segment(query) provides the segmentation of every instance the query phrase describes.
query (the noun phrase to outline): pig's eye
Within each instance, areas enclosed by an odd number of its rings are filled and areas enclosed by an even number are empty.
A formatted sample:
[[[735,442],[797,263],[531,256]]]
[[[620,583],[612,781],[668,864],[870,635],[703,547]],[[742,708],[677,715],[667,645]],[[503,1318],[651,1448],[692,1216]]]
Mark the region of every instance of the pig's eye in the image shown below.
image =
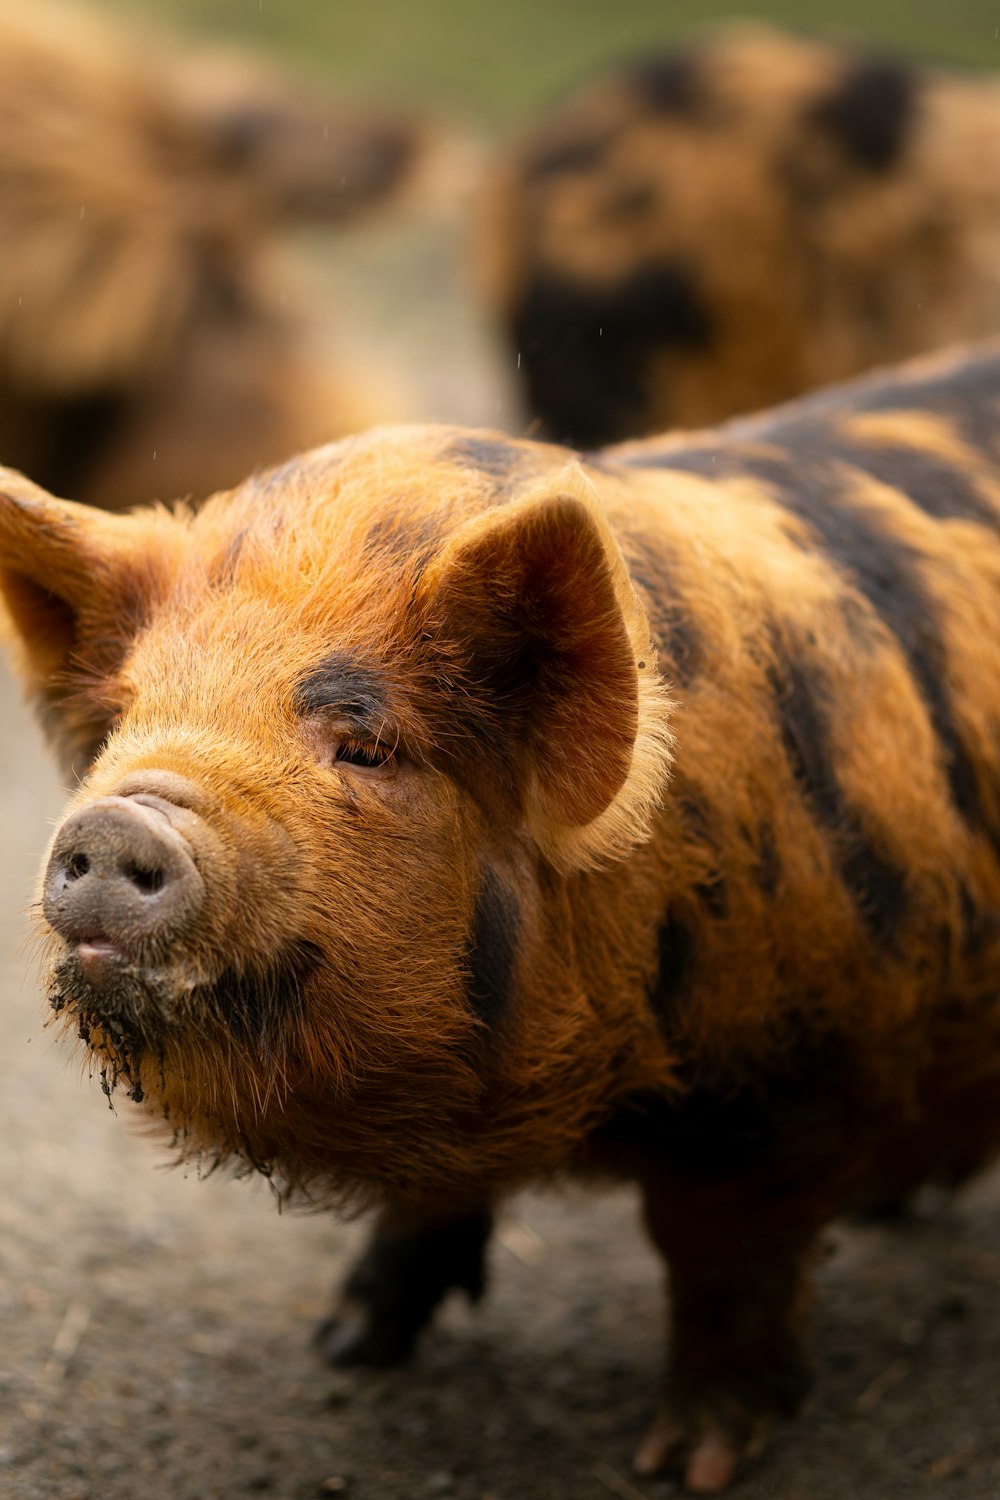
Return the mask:
[[[346,739],[341,741],[337,747],[334,758],[336,763],[369,769],[382,767],[392,760],[393,752],[388,746],[375,742],[368,742],[352,739]]]

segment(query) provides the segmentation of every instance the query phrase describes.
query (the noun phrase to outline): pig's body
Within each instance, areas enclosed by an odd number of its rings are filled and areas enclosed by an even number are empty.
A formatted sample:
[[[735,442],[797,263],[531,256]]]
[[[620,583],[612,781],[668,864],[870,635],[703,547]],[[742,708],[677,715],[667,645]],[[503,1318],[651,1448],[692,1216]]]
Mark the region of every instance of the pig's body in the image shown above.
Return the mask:
[[[1000,352],[988,350],[906,370],[712,433],[613,450],[581,465],[562,449],[442,428],[389,430],[312,454],[188,513],[108,517],[49,500],[11,474],[0,519],[6,600],[25,641],[24,671],[66,753],[93,765],[53,846],[44,890],[55,1004],[185,1149],[260,1167],[316,1199],[361,1195],[383,1203],[381,1225],[325,1335],[333,1357],[377,1361],[402,1355],[449,1286],[479,1293],[491,1200],[517,1183],[562,1171],[635,1177],[672,1278],[671,1376],[665,1411],[638,1457],[646,1471],[681,1461],[691,1488],[722,1488],[802,1388],[797,1348],[804,1271],[818,1228],[845,1207],[972,1171],[1000,1141],[1000,452]]]
[[[693,428],[762,407],[888,362],[1000,329],[1000,88],[990,75],[958,75],[824,41],[745,24],[724,26],[671,52],[648,55],[590,82],[542,119],[500,157],[484,199],[479,249],[481,277],[516,362],[527,408],[551,439],[589,447],[676,427]]]

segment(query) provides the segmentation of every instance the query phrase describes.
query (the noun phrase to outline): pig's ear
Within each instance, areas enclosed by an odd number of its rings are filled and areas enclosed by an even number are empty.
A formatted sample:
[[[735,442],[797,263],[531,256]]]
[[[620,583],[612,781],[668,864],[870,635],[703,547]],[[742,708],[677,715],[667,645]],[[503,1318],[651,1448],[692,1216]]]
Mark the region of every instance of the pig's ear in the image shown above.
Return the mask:
[[[109,659],[118,644],[110,627],[100,622],[108,607],[109,585],[123,556],[122,518],[66,501],[57,500],[13,470],[0,468],[0,591],[3,607],[3,635],[14,650],[15,663],[30,692],[42,703],[47,728],[62,740],[73,739],[78,752],[86,739],[100,738],[97,706],[89,715],[79,703],[71,712],[74,674],[106,672],[118,664]],[[81,723],[59,722],[75,714]]]
[[[647,619],[632,586],[621,551],[580,469],[570,468],[557,486],[479,516],[456,533],[421,579],[429,631],[443,658],[445,679],[456,689],[449,697],[457,728],[456,753],[487,790],[507,788],[520,804],[536,842],[551,861],[565,870],[620,856],[648,835],[651,816],[662,794],[671,763],[670,702],[657,670]]]

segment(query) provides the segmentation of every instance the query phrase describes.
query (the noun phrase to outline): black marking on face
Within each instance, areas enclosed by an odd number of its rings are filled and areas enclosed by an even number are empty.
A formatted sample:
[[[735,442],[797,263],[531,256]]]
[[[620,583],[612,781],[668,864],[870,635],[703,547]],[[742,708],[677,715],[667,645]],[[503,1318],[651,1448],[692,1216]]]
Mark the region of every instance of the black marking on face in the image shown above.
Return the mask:
[[[5,461],[24,468],[38,484],[56,495],[76,495],[90,483],[108,452],[121,436],[133,409],[128,397],[123,391],[109,390],[88,395],[25,403],[24,415],[18,414],[18,424],[31,457],[22,460],[14,453],[5,454]],[[149,497],[137,496],[137,501]]]
[[[294,127],[286,112],[265,103],[249,103],[237,105],[209,123],[204,133],[205,147],[211,150],[217,164],[225,170],[240,170],[253,163],[271,147],[275,141],[292,135]]]
[[[712,345],[712,321],[693,272],[683,265],[663,262],[640,267],[615,288],[596,288],[548,273],[539,274],[528,286],[510,327],[514,342],[521,355],[530,408],[541,419],[550,438],[573,446],[595,448],[625,437],[644,425],[648,400],[648,366],[652,355],[664,349],[701,353]]]
[[[301,1022],[305,1014],[305,988],[322,961],[322,954],[317,945],[305,940],[291,943],[262,969],[243,972],[230,969],[200,994],[207,1011],[229,1028],[235,1038],[263,1058],[276,1058],[284,1051],[288,1029]]]
[[[659,196],[655,184],[647,182],[624,182],[615,184],[602,199],[600,212],[602,217],[621,222],[639,221],[648,217],[658,204]]]
[[[907,875],[879,851],[853,808],[846,802],[836,775],[830,740],[830,710],[824,699],[824,685],[818,671],[775,646],[773,667],[770,672],[782,741],[792,774],[808,802],[832,837],[835,857],[842,879],[874,941],[891,949],[898,948],[899,927],[907,915]]]
[[[688,989],[696,961],[697,940],[692,924],[673,906],[667,912],[657,932],[657,949],[658,959],[656,975],[648,993],[648,1002],[661,1027],[668,1028],[672,1027],[682,1000]]]
[[[347,654],[334,652],[299,682],[295,694],[295,709],[303,716],[325,712],[335,713],[366,731],[378,732],[385,722],[388,697],[388,688],[384,675],[379,670],[361,665]]]
[[[342,201],[345,209],[380,199],[399,184],[413,165],[422,147],[420,135],[407,124],[387,122],[377,126],[368,126],[358,134],[348,128],[342,143],[343,169],[338,175],[337,198]]]
[[[912,131],[919,94],[919,80],[916,73],[888,60],[867,59],[852,66],[832,91],[813,105],[808,112],[808,121],[834,139],[854,165],[872,173],[885,173],[900,161]]]
[[[358,126],[329,124],[321,160],[316,150],[319,120],[293,117],[287,110],[257,105],[242,108],[218,121],[215,131],[219,148],[232,152],[231,170],[250,171],[270,188],[281,211],[290,217],[313,218],[335,221],[394,189],[412,164],[420,144],[411,128],[391,122]]]
[[[520,910],[516,896],[502,882],[494,870],[487,866],[483,871],[474,909],[473,920],[465,951],[466,991],[472,1010],[490,1031],[495,1031],[502,1023],[510,1008],[513,992],[520,926]]]
[[[167,1040],[188,1033],[194,1039],[204,1035],[207,1022],[220,1024],[258,1057],[275,1059],[285,1048],[289,1028],[301,1020],[305,1012],[304,990],[323,958],[316,944],[303,940],[290,943],[262,968],[243,972],[228,968],[217,980],[188,991],[175,989],[169,970],[147,969],[140,962],[124,965],[99,987],[87,982],[74,950],[67,950],[54,969],[51,1005],[58,1013],[70,1005],[80,1020],[84,1041],[99,1032],[105,1053],[128,1074],[134,1059],[161,1053]]]
[[[703,71],[696,56],[683,52],[674,52],[654,58],[637,62],[626,71],[626,83],[643,108],[655,114],[683,121],[697,121],[704,115],[709,101]]]
[[[597,167],[611,138],[611,132],[605,131],[582,135],[578,135],[548,143],[534,149],[526,159],[526,172],[529,178],[541,178],[587,172]]]

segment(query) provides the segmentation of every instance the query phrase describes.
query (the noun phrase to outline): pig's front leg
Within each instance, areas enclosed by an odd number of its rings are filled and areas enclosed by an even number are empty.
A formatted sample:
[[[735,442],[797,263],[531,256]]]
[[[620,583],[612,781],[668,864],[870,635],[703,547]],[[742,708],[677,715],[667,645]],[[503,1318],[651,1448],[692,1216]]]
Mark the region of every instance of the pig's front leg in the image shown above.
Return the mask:
[[[799,1334],[806,1297],[805,1273],[814,1236],[811,1230],[774,1222],[768,1204],[722,1193],[715,1203],[707,1193],[687,1194],[647,1188],[645,1209],[648,1228],[669,1265],[670,1311],[669,1363],[665,1396],[656,1419],[635,1457],[635,1468],[644,1475],[678,1472],[691,1492],[707,1494],[725,1490],[762,1451],[775,1418],[794,1414],[810,1382],[799,1351]]]
[[[481,1297],[486,1283],[485,1251],[492,1226],[492,1212],[486,1207],[456,1218],[434,1210],[423,1213],[391,1207],[379,1216],[368,1245],[349,1273],[332,1314],[319,1328],[317,1338],[324,1355],[332,1364],[382,1366],[404,1361],[412,1352],[418,1336],[446,1294],[453,1288],[463,1291],[473,1303]]]

